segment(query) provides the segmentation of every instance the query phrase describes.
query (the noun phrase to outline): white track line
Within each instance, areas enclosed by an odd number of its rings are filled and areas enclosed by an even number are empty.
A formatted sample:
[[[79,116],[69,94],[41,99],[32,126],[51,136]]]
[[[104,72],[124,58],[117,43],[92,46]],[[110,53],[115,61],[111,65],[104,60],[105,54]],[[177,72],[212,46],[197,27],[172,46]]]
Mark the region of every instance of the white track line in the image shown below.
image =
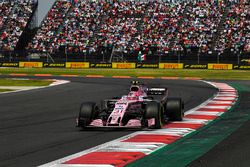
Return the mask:
[[[25,87],[25,89],[16,90],[5,92],[0,93],[0,95],[3,94],[15,93],[25,91],[31,90],[42,89],[54,86],[56,86],[64,84],[70,83],[70,81],[64,80],[57,80],[53,79],[53,83],[51,83],[51,84],[47,86],[43,86],[33,87],[33,86],[29,88],[27,87]]]

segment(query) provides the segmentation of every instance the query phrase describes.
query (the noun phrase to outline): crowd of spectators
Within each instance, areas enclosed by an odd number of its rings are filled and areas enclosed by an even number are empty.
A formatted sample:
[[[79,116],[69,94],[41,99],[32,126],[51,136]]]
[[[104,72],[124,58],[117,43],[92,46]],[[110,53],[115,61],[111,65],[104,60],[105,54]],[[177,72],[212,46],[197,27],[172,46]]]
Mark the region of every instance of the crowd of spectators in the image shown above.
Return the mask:
[[[13,1],[2,0],[0,3],[1,12],[0,21],[0,39],[1,37],[0,44],[0,50],[10,50],[10,51],[14,50],[17,44],[22,33],[26,27],[28,21],[31,16],[33,9],[34,4],[33,0],[20,0],[16,1],[12,0]]]
[[[245,34],[245,42],[244,51],[250,53],[250,2],[245,1],[245,6],[246,4],[245,11],[246,16],[245,19],[246,17],[245,24],[244,32]]]
[[[14,2],[12,1],[7,0],[4,0],[0,1],[0,14],[1,12],[0,19],[0,30],[2,30],[3,26],[7,19],[10,14],[10,12],[11,12],[14,5]]]
[[[175,3],[171,3],[168,1],[164,2],[160,2],[156,3],[154,2],[150,2],[147,13],[143,19],[143,29],[142,33],[137,36],[135,41],[132,45],[139,45],[144,48],[145,48],[147,54],[147,49],[150,53],[153,50],[149,48],[154,48],[154,51],[158,49],[165,53],[168,53],[170,49],[170,45],[171,41],[175,36],[176,31],[180,20],[183,19],[183,14],[185,9],[188,2],[184,1],[178,1]]]
[[[242,0],[231,0],[229,3],[229,11],[223,26],[223,31],[221,31],[220,37],[218,41],[216,43],[216,51],[220,54],[221,54],[225,51],[230,51],[235,53],[239,53],[243,51],[248,52],[250,52],[250,4],[248,1]]]
[[[132,1],[93,1],[78,1],[74,3],[73,9],[67,17],[64,25],[61,32],[55,37],[59,40],[58,45],[67,45],[69,52],[84,52],[84,53],[88,50],[89,53],[102,52],[107,52],[108,49],[113,46],[122,50],[126,51],[130,41],[137,31],[137,25],[145,11],[146,2]]]
[[[147,4],[146,2],[142,2],[133,0],[131,1],[120,1],[122,2],[117,1],[113,3],[108,3],[109,8],[105,11],[104,16],[97,29],[96,34],[96,35],[93,40],[93,43],[91,43],[91,48],[95,48],[99,46],[103,46],[100,48],[104,48],[104,50],[110,47],[110,46],[114,46],[116,49],[126,53],[131,52],[133,49],[131,45],[132,41],[132,38],[136,36],[137,33],[138,35],[138,28],[139,23],[144,15],[146,10]]]
[[[214,0],[193,0],[187,7],[185,12],[185,16],[182,24],[178,28],[178,32],[176,36],[176,40],[174,42],[173,50],[184,50],[188,51],[197,50],[202,53],[208,53],[212,50],[211,45],[213,42],[213,38],[216,33],[225,8],[225,3],[221,0],[220,1]]]
[[[66,46],[68,52],[87,52],[92,53],[107,50],[107,48],[113,47],[125,53],[131,53],[136,52],[143,48],[146,50],[153,46],[160,46],[165,52],[169,50],[170,39],[173,37],[178,26],[178,22],[182,17],[183,12],[188,2],[184,1],[177,1],[174,3],[170,3],[173,1],[139,1],[135,0],[121,1],[116,0],[108,1],[78,0],[71,4],[69,1],[63,0],[58,0],[48,15],[57,15],[58,9],[61,9],[62,15],[67,15],[63,18],[59,17],[59,19],[65,19],[58,21],[53,18],[47,18],[43,23],[40,30],[28,48],[40,51],[56,51],[62,46]],[[67,13],[68,9],[62,8],[60,4],[65,3],[69,7],[72,5],[71,11]],[[62,26],[60,30],[58,30],[58,26]],[[53,30],[57,27],[56,31]],[[53,28],[49,27],[53,25]],[[49,23],[50,26],[46,25]]]
[[[56,43],[56,35],[60,30],[60,28],[63,23],[66,16],[72,5],[69,1],[65,0],[57,0],[51,9],[42,23],[41,27],[38,31],[33,40],[27,47],[27,49],[32,50],[34,50],[42,52],[51,52],[54,50],[58,49],[59,47]]]
[[[69,52],[86,52],[86,48],[89,43],[89,39],[93,36],[93,32],[100,21],[99,18],[101,14],[103,5],[102,6],[102,2],[92,2],[78,1],[80,2],[76,2],[71,11],[67,16],[64,23],[60,33],[56,34],[56,39],[53,45],[57,45],[57,49],[60,46],[67,46],[68,53]]]
[[[54,4],[42,23],[34,38],[25,49],[34,51],[43,52],[55,53],[63,48],[63,51],[70,53],[96,54],[105,53],[111,54],[110,50],[115,49],[126,54],[137,54],[142,51],[145,54],[151,54],[157,51],[163,53],[167,53],[179,51],[192,52],[192,49],[199,50],[199,52],[204,54],[212,52],[214,46],[215,52],[222,52],[227,49],[232,50],[236,50],[240,48],[246,52],[250,52],[250,37],[249,33],[250,29],[249,13],[250,9],[248,0],[162,0],[145,0],[143,1],[133,0],[56,0]],[[4,14],[0,16],[0,30],[1,36],[0,47],[6,49],[12,50],[14,49],[32,11],[32,0],[21,0],[23,3],[14,3],[17,1],[0,0],[1,10]],[[223,16],[226,10],[228,11],[222,30],[218,34],[219,25],[221,25]],[[216,35],[219,36],[218,41],[213,41]],[[7,20],[8,24],[4,24]]]

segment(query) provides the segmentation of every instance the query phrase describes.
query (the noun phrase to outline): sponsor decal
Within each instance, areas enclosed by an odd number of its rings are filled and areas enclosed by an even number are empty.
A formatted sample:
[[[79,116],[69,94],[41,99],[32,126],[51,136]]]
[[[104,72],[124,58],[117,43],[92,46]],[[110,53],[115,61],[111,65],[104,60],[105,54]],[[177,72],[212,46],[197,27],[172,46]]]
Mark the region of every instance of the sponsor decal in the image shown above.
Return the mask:
[[[5,62],[0,62],[0,67],[19,67],[19,63],[15,63],[17,62],[13,63]]]
[[[183,63],[160,63],[159,66],[159,68],[164,69],[183,69]]]
[[[89,68],[89,62],[66,62],[66,68]]]
[[[159,68],[159,64],[149,64],[137,63],[136,66],[136,68]]]
[[[124,108],[124,106],[117,106],[116,105],[115,110],[123,110]]]
[[[43,62],[19,62],[19,67],[23,67],[28,68],[26,67],[31,68],[42,68],[43,66]]]
[[[125,102],[119,102],[115,104],[119,105],[127,105],[127,103]]]
[[[250,65],[235,65],[234,64],[233,69],[239,69],[246,70],[250,70]]]
[[[43,67],[48,68],[64,68],[65,67],[65,63],[45,63],[44,62]]]
[[[135,63],[112,63],[112,68],[123,69],[128,69],[135,68],[136,67]]]
[[[91,63],[90,66],[90,68],[112,68],[112,63]]]
[[[207,64],[185,64],[184,67],[184,69],[207,69],[208,65],[207,67]]]
[[[163,88],[150,88],[149,91],[165,91],[167,89]]]
[[[234,67],[233,66],[232,64],[208,64],[208,69],[217,69],[226,70],[230,70]]]

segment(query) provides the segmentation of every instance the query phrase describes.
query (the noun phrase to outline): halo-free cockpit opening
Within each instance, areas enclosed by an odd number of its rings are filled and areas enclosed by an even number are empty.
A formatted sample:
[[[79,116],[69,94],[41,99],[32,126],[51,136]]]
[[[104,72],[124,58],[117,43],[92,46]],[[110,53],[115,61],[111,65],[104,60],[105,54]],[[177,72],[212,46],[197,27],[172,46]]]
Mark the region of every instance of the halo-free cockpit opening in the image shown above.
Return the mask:
[[[136,92],[139,91],[139,87],[135,86],[131,86],[130,91]]]

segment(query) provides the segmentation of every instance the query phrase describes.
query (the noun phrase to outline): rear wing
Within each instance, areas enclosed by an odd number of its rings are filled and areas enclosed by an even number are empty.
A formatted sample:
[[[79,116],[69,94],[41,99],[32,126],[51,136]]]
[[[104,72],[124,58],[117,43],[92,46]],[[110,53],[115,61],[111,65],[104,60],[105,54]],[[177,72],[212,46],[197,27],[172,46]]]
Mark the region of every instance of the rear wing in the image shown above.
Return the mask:
[[[168,88],[148,88],[147,91],[147,95],[166,95],[168,90],[166,89]]]

